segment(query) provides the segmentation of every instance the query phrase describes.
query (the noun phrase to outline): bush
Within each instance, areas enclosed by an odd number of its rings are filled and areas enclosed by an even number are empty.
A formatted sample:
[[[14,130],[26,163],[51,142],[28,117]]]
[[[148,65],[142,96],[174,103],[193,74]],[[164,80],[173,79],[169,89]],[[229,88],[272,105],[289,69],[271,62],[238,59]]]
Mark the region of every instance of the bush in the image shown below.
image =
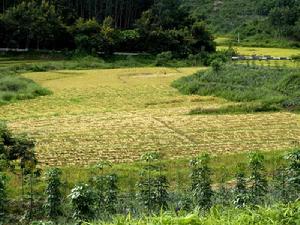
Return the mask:
[[[287,155],[286,158],[288,162],[287,172],[289,179],[288,181],[291,186],[295,191],[296,195],[295,199],[300,198],[300,149],[297,149]]]
[[[46,202],[44,206],[46,210],[46,213],[49,218],[53,220],[57,220],[58,217],[62,215],[62,196],[60,188],[61,188],[62,184],[60,180],[60,175],[61,177],[62,172],[60,169],[56,168],[49,170],[47,174],[47,187],[45,192],[46,192],[47,197]]]
[[[254,205],[258,205],[264,202],[264,199],[266,194],[268,190],[268,185],[267,180],[265,176],[264,160],[264,156],[260,153],[254,152],[249,155],[249,167],[251,171],[251,175],[249,181],[250,185],[249,196],[249,201]]]
[[[144,207],[147,209],[148,213],[158,212],[158,211],[163,209],[167,209],[168,205],[169,196],[168,192],[169,184],[167,178],[162,173],[163,166],[160,162],[158,166],[155,162],[159,161],[161,156],[158,152],[150,152],[142,155],[141,159],[146,163],[142,170],[139,182],[137,184],[138,190],[139,192],[138,197],[141,201]]]
[[[198,207],[205,210],[209,209],[212,205],[212,199],[213,193],[211,185],[212,184],[211,175],[211,170],[209,167],[210,156],[207,154],[203,154],[196,158],[192,160],[191,160],[190,164],[192,168],[192,175],[191,173],[192,184],[191,189],[192,191]]]
[[[158,66],[164,66],[168,65],[168,64],[172,59],[173,57],[172,52],[168,51],[169,52],[163,52],[157,55],[155,65]]]
[[[244,169],[244,166],[241,164],[239,164],[237,170],[237,172],[235,176],[236,180],[236,184],[234,190],[234,205],[239,208],[241,207],[245,207],[248,204],[249,198],[247,187],[247,183],[246,176]]]
[[[71,199],[71,203],[73,208],[73,213],[72,217],[77,220],[84,221],[89,220],[93,218],[95,214],[94,203],[95,205],[95,195],[93,191],[88,184],[80,184],[78,185],[77,185],[72,189],[70,194],[69,197]]]
[[[218,73],[222,68],[222,61],[220,59],[216,59],[214,60],[213,60],[211,64],[213,71],[213,72]]]
[[[0,173],[0,225],[2,222],[3,224],[6,217],[6,213],[8,208],[7,205],[7,193],[6,188],[7,178],[1,171]]]
[[[74,36],[75,44],[77,49],[83,52],[91,53],[95,53],[101,49],[100,44],[102,41],[101,31],[101,27],[99,23],[94,19],[90,20],[85,20],[81,18],[76,21],[76,22],[72,28],[71,28],[73,36]]]

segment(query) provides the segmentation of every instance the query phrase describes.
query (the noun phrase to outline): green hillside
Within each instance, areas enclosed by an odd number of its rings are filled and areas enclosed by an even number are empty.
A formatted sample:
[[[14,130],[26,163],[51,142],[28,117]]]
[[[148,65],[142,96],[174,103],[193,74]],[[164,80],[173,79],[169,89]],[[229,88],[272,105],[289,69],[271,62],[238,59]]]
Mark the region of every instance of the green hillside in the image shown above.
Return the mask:
[[[257,0],[251,0],[247,1],[239,0],[188,0],[184,4],[192,10],[192,14],[195,16],[204,17],[211,26],[215,32],[219,32],[224,33],[232,31],[244,23],[250,21],[257,19],[263,19],[264,17],[258,15],[257,8],[257,2],[262,2]]]
[[[274,46],[284,46],[299,47],[300,33],[300,21],[299,17],[300,7],[300,1],[296,0],[287,1],[285,0],[251,0],[247,1],[239,0],[189,0],[184,2],[184,6],[190,10],[193,17],[204,19],[208,23],[211,30],[216,34],[229,35],[233,36],[236,41],[239,33],[241,42],[245,45]]]

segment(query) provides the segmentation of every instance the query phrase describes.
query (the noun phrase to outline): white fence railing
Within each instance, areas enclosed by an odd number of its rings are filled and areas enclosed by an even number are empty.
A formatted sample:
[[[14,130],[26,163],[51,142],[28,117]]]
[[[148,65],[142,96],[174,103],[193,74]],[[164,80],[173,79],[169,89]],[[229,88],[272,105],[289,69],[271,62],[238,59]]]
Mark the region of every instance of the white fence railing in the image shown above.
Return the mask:
[[[11,48],[0,48],[0,52],[27,52],[30,50],[26,48],[26,49]]]

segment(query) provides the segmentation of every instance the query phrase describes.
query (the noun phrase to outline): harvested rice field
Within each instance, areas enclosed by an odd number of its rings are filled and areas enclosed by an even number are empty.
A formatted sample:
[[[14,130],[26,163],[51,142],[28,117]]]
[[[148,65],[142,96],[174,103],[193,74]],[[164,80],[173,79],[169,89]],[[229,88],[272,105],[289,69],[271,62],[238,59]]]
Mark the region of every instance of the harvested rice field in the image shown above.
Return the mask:
[[[18,102],[0,107],[0,117],[6,121],[9,127],[17,133],[27,133],[36,140],[36,148],[38,159],[43,166],[84,165],[95,163],[102,160],[109,160],[113,162],[131,162],[138,159],[142,153],[157,150],[163,152],[168,159],[174,159],[190,157],[205,151],[215,154],[224,153],[232,153],[256,150],[279,150],[292,148],[300,142],[300,116],[289,112],[234,115],[187,115],[190,110],[197,107],[208,108],[220,107],[231,103],[215,97],[184,96],[170,86],[171,82],[180,77],[189,75],[203,68],[132,68],[124,69],[62,71],[45,72],[24,74],[25,77],[32,79],[41,85],[51,90],[54,94],[35,99]]]

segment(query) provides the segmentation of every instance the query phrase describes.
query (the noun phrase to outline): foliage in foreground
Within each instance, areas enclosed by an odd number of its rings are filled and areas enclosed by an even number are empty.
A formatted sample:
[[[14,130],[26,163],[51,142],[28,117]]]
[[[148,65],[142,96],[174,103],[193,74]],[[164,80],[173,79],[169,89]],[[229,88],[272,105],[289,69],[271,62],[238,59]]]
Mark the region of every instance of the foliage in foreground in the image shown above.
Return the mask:
[[[92,221],[94,220],[111,221],[115,215],[132,215],[136,218],[140,218],[144,215],[157,215],[164,210],[179,214],[188,213],[195,208],[203,215],[217,207],[221,210],[232,207],[240,208],[251,207],[270,206],[283,202],[291,204],[299,199],[300,189],[299,180],[300,150],[296,149],[286,155],[284,162],[281,167],[277,166],[271,171],[274,175],[278,171],[286,176],[267,177],[265,169],[265,160],[263,154],[256,152],[250,154],[247,174],[239,168],[235,180],[227,182],[223,177],[221,183],[214,188],[212,181],[215,171],[211,169],[210,156],[206,154],[202,154],[191,161],[190,180],[186,190],[180,189],[175,190],[170,188],[168,179],[164,172],[164,165],[158,152],[146,153],[141,158],[144,162],[139,180],[136,184],[136,189],[119,191],[118,175],[103,173],[104,168],[111,167],[110,163],[103,162],[96,165],[93,169],[87,183],[81,182],[73,184],[70,193],[65,189],[60,169],[51,169],[47,174],[46,180],[45,195],[35,192],[35,187],[41,174],[37,169],[34,151],[34,143],[25,137],[13,137],[4,125],[0,131],[1,162],[3,173],[0,174],[0,212],[5,223],[11,224],[19,222],[22,224],[30,222],[34,219],[51,220],[59,223]],[[10,174],[10,172],[16,173],[21,172],[20,177],[22,181],[22,200],[7,198],[8,187],[6,183],[6,177],[1,174]],[[15,206],[10,207],[14,201],[19,203]],[[281,187],[288,193],[282,192]],[[40,208],[43,204],[45,211]],[[67,182],[73,182],[70,180],[63,180]],[[289,218],[294,222],[294,218]]]
[[[162,213],[161,215],[152,217],[146,217],[142,219],[134,219],[129,216],[127,217],[115,217],[113,221],[108,223],[96,222],[90,224],[97,225],[113,225],[118,224],[127,225],[153,225],[151,224],[160,225],[216,225],[220,224],[225,225],[232,225],[255,224],[267,225],[271,224],[282,225],[292,225],[299,224],[300,220],[300,201],[290,204],[279,204],[269,207],[247,208],[240,209],[232,208],[225,208],[217,206],[211,209],[208,213],[203,216],[199,216],[198,212],[184,216],[177,216],[172,213]]]
[[[249,112],[276,111],[281,109],[296,110],[300,110],[300,73],[298,69],[258,67],[258,66],[241,65],[225,64],[220,70],[217,66],[214,70],[202,71],[191,76],[182,78],[174,82],[172,85],[184,94],[194,94],[208,96],[215,96],[222,97],[229,100],[238,102],[247,103],[227,107],[219,109],[220,112]],[[191,112],[193,114],[210,113],[201,109],[196,109]],[[217,109],[211,113],[217,113]]]

